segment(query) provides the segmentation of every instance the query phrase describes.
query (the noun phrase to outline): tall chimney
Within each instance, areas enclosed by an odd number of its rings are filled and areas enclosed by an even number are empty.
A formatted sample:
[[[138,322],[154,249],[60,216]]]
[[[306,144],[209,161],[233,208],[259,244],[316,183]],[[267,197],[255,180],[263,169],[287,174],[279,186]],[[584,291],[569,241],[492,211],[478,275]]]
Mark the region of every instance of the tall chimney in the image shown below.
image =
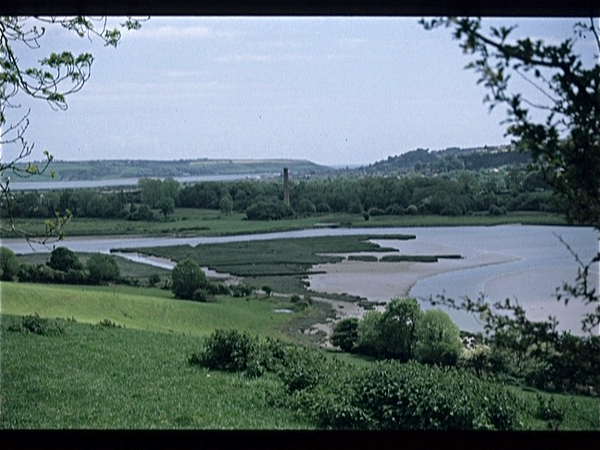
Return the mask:
[[[290,204],[289,185],[289,181],[288,168],[284,168],[283,170],[284,182],[284,203],[289,206]]]

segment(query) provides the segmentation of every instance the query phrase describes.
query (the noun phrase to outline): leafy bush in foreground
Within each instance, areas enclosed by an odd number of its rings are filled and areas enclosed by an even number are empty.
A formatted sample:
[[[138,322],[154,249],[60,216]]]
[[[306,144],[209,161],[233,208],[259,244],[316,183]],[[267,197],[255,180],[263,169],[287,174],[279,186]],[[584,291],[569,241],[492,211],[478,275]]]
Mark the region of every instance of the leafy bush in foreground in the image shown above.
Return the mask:
[[[385,362],[368,369],[356,379],[354,395],[352,403],[363,410],[367,419],[368,428],[377,429],[429,430],[456,429],[512,429],[516,427],[516,416],[515,399],[506,391],[498,387],[480,381],[468,373],[425,366],[412,362],[401,364],[394,362]]]
[[[348,429],[457,430],[492,429],[504,430],[518,428],[515,397],[499,386],[479,380],[476,376],[468,372],[422,365],[415,362],[403,364],[396,361],[382,362],[365,369],[359,368],[318,351],[302,347],[285,346],[279,341],[268,340],[262,342],[236,330],[217,330],[206,341],[205,347],[201,353],[192,355],[190,363],[218,370],[243,371],[250,376],[259,376],[266,372],[275,373],[285,388],[269,400],[274,404],[284,405],[323,428]]]
[[[217,330],[205,340],[205,348],[198,354],[193,354],[189,363],[201,365],[210,369],[229,371],[233,372],[246,370],[251,359],[256,352],[257,346],[257,339],[251,337],[246,333],[241,333],[236,330]]]

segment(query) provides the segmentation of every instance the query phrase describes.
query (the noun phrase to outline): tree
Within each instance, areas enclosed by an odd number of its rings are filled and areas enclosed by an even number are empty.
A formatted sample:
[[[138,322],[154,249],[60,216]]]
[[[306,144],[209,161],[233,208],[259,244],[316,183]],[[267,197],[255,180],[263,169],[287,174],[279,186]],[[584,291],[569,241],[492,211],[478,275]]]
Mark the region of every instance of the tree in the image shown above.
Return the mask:
[[[544,180],[552,187],[556,205],[570,223],[590,225],[600,230],[600,106],[600,65],[597,54],[592,64],[586,64],[580,55],[575,52],[574,46],[578,38],[588,38],[600,52],[600,39],[592,17],[588,23],[578,22],[574,25],[574,37],[557,44],[547,44],[543,40],[521,39],[511,42],[510,35],[515,27],[490,28],[488,33],[482,31],[481,19],[463,18],[443,18],[420,22],[427,29],[443,26],[452,28],[454,37],[464,52],[476,58],[466,66],[480,75],[479,81],[490,91],[483,100],[490,103],[490,109],[500,105],[507,105],[507,134],[514,138],[513,143],[522,151],[532,156],[534,168],[542,173]],[[555,318],[543,323],[532,323],[526,318],[524,309],[508,301],[493,306],[512,312],[513,317],[508,320],[498,316],[482,298],[477,301],[467,300],[459,305],[441,296],[439,300],[453,306],[483,314],[487,321],[488,329],[517,327],[522,333],[530,333],[531,338],[557,341]],[[579,266],[574,286],[568,283],[557,289],[557,299],[567,303],[572,299],[579,299],[588,304],[596,305],[595,311],[587,314],[582,322],[582,330],[591,333],[600,323],[600,309],[598,292],[590,285],[588,278],[593,265],[600,262],[600,252],[587,264],[571,251]],[[534,85],[543,100],[538,100],[511,91],[513,74]]]
[[[382,313],[373,309],[372,311],[367,311],[358,325],[357,330],[358,338],[354,346],[357,353],[373,356],[379,356],[381,353],[382,343],[380,339],[379,328],[379,323],[382,318]]]
[[[358,339],[358,332],[359,320],[356,318],[344,318],[335,324],[330,339],[331,344],[340,348],[345,352],[352,352],[354,345]]]
[[[162,197],[158,202],[156,206],[157,206],[158,210],[159,208],[163,214],[166,219],[168,215],[173,214],[175,209],[175,205],[174,200],[170,197]]]
[[[72,270],[79,270],[79,271],[84,269],[83,265],[80,261],[76,254],[69,249],[65,247],[58,247],[52,250],[50,259],[47,265],[53,269],[65,272]]]
[[[208,283],[206,276],[198,264],[194,261],[190,259],[185,259],[177,264],[172,271],[171,277],[172,279],[172,290],[176,298],[183,299],[193,299],[196,291],[206,286]]]
[[[222,196],[219,203],[219,208],[222,213],[226,215],[229,215],[233,209],[234,205],[233,199],[229,193],[226,193],[228,194]]]
[[[4,281],[12,281],[18,274],[21,265],[19,260],[13,251],[5,247],[0,247],[0,279]]]
[[[98,283],[102,282],[107,283],[113,281],[118,281],[120,277],[120,270],[114,258],[111,255],[96,253],[91,256],[86,265],[89,272],[89,276],[91,281]]]
[[[435,364],[447,366],[452,366],[456,364],[461,353],[463,346],[460,337],[460,330],[447,313],[441,310],[428,310],[423,315],[417,324],[416,331],[416,340],[414,350],[415,357],[419,362],[429,364]]]
[[[423,313],[417,300],[413,298],[403,299],[396,298],[391,300],[387,305],[385,310],[377,326],[379,337],[382,344],[382,356],[390,358],[399,359],[404,362],[408,361],[413,355],[413,345],[415,341],[417,324],[421,319]]]
[[[19,94],[32,98],[46,101],[53,109],[67,110],[66,97],[81,90],[90,77],[94,59],[91,53],[84,53],[76,55],[69,51],[54,53],[40,60],[38,65],[33,67],[23,67],[14,48],[20,47],[39,50],[47,27],[59,27],[74,33],[79,37],[98,38],[107,46],[117,47],[121,37],[121,29],[135,30],[140,28],[140,21],[128,18],[116,28],[108,29],[108,18],[93,19],[80,16],[60,18],[26,17],[13,17],[1,16],[0,21],[0,130],[0,144],[3,148],[3,153],[17,155],[10,159],[1,159],[0,164],[0,196],[1,208],[7,211],[8,221],[3,221],[2,228],[27,239],[31,237],[27,232],[15,225],[12,212],[13,199],[11,193],[9,172],[20,177],[34,176],[45,172],[54,158],[48,150],[43,151],[45,162],[41,167],[32,163],[19,164],[32,154],[34,146],[26,140],[25,135],[30,123],[30,109],[14,120],[8,121],[6,114],[8,109],[14,111],[20,107],[18,100]],[[56,214],[55,219],[46,221],[45,237],[44,242],[53,235],[60,239],[64,234],[64,227],[72,215],[68,209],[64,215]]]

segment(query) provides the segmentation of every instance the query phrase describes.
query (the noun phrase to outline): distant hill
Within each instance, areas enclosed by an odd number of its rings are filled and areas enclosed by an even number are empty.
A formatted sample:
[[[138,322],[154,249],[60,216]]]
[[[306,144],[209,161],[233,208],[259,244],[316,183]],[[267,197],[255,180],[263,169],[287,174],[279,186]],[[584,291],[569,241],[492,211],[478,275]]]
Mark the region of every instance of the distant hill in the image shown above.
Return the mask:
[[[322,166],[306,160],[278,159],[253,160],[231,159],[197,159],[195,160],[174,160],[170,161],[148,160],[121,160],[53,161],[50,167],[55,173],[55,180],[68,181],[85,180],[89,181],[128,178],[158,177],[156,178],[216,175],[245,174],[249,175],[272,174],[281,173],[284,167],[288,167],[291,174],[300,175],[314,175],[330,173],[336,170],[329,167]],[[31,180],[39,181],[40,177],[32,177]],[[47,179],[51,179],[48,173]]]
[[[432,151],[425,149],[418,149],[396,156],[390,156],[385,160],[379,161],[367,166],[356,169],[357,172],[372,175],[386,175],[409,172],[415,169],[431,173],[437,173],[460,169],[473,170],[498,168],[508,165],[524,165],[530,162],[530,156],[517,151],[508,146],[489,147],[461,149],[457,147],[448,148],[444,150]]]

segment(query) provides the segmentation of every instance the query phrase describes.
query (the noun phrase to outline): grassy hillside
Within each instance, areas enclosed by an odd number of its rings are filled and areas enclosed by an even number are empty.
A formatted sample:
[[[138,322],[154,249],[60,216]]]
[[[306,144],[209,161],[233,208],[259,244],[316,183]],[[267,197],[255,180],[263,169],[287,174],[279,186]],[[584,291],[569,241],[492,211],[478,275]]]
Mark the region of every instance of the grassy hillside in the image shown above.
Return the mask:
[[[248,300],[230,297],[220,297],[217,303],[203,303],[173,299],[172,292],[157,289],[118,286],[112,287],[68,286],[1,282],[1,305],[2,313],[22,316],[38,313],[41,317],[54,318],[73,318],[77,321],[94,324],[107,319],[117,324],[128,328],[200,336],[208,335],[218,327],[225,328],[234,328],[262,335],[287,339],[283,329],[304,313],[286,314],[273,312],[277,309],[290,305],[271,298],[255,297]]]
[[[200,348],[202,341],[200,337],[112,328],[61,321],[65,333],[59,336],[41,336],[30,333],[11,332],[7,328],[17,319],[11,316],[2,316],[2,387],[0,429],[168,429],[172,428],[247,429],[307,428],[311,425],[294,418],[293,412],[268,402],[269,395],[280,389],[280,384],[270,376],[251,380],[245,376],[213,372],[191,366],[187,362],[189,355]]]
[[[274,159],[259,160],[211,159],[197,159],[193,160],[164,161],[154,160],[98,160],[76,161],[53,161],[50,167],[55,173],[54,179],[49,176],[24,178],[23,181],[43,181],[98,180],[128,178],[157,177],[169,177],[244,174],[250,175],[259,174],[281,173],[284,167],[288,167],[290,172],[304,174],[328,173],[334,170],[306,160]],[[39,161],[37,165],[44,166]]]
[[[203,347],[203,337],[217,328],[249,331],[251,335],[284,337],[281,330],[303,314],[274,314],[273,310],[282,305],[271,299],[245,299],[223,298],[218,302],[205,304],[173,300],[166,291],[125,287],[88,287],[35,285],[3,282],[1,310],[2,364],[1,368],[0,429],[308,429],[317,426],[301,405],[304,397],[289,393],[283,380],[274,373],[266,373],[256,379],[241,373],[226,373],[190,365],[189,358]],[[557,394],[554,401],[566,414],[560,430],[599,430],[598,399]],[[536,418],[537,393],[513,388],[521,429],[546,429],[546,422]],[[35,334],[15,326],[22,323],[21,316],[36,313],[43,317],[74,317],[77,321],[58,319],[48,325],[52,328],[61,327],[62,334]],[[342,355],[358,371],[371,366],[371,361],[352,355]],[[98,324],[106,318],[128,328]],[[310,365],[311,372],[320,368]],[[328,376],[327,380],[335,381],[336,377]],[[546,400],[549,394],[541,393]]]

